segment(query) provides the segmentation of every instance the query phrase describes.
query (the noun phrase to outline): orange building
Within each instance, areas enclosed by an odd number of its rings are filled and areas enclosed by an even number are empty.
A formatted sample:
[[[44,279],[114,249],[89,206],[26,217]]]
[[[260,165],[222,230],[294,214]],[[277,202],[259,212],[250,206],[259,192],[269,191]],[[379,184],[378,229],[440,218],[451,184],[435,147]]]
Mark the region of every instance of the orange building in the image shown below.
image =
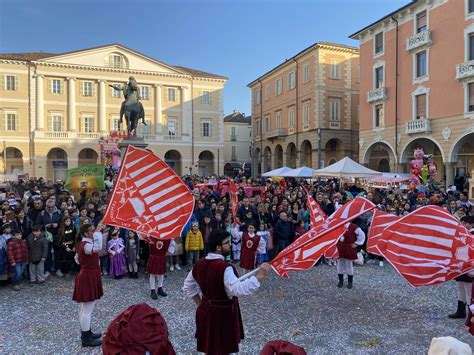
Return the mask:
[[[474,168],[474,0],[415,0],[353,34],[350,38],[359,40],[361,62],[359,156],[362,163],[376,170],[408,172],[414,149],[421,146],[426,153],[433,154],[438,168],[437,180],[452,184],[455,176],[470,173]]]
[[[252,94],[252,165],[254,174],[258,175],[269,170],[284,166],[295,167],[306,166],[316,168],[331,164],[347,155],[357,160],[358,150],[358,121],[357,114],[359,99],[358,93],[359,81],[359,66],[358,49],[351,47],[331,43],[321,42],[310,46],[248,84]]]

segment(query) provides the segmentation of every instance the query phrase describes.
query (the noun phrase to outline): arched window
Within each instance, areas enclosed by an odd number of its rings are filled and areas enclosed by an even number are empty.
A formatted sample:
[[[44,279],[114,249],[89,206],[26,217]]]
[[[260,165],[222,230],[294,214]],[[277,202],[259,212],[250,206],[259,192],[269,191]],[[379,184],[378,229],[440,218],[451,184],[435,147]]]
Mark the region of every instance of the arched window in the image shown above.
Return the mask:
[[[113,68],[124,69],[128,69],[129,67],[127,58],[122,54],[117,52],[113,52],[108,55],[105,59],[105,66]]]

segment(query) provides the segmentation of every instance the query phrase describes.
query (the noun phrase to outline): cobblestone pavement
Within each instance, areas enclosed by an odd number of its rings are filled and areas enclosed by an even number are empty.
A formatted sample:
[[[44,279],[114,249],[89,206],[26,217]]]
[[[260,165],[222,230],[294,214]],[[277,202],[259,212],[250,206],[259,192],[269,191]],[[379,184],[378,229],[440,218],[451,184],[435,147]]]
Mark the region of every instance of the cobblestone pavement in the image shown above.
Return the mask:
[[[257,294],[240,300],[247,338],[241,343],[241,354],[257,354],[268,340],[285,339],[304,347],[309,354],[370,353],[386,353],[403,354],[426,353],[432,338],[440,336],[452,336],[470,344],[474,349],[474,338],[468,334],[461,320],[448,320],[447,315],[456,309],[456,286],[454,281],[440,286],[416,288],[411,287],[387,264],[383,269],[373,263],[356,268],[353,289],[338,289],[335,267],[319,266],[307,271],[292,274],[288,281],[271,274]],[[94,351],[98,353],[99,349],[82,349],[79,341],[78,306],[72,300],[73,282],[51,277],[45,286],[25,286],[19,293],[8,287],[0,287],[0,353],[84,353]],[[115,280],[104,276],[104,296],[98,303],[93,315],[93,331],[104,331],[111,320],[129,305],[145,302],[157,308],[164,316],[168,324],[173,345],[178,354],[192,354],[195,348],[194,331],[194,303],[183,295],[181,288],[187,271],[168,272],[164,287],[170,296],[155,301],[150,298],[147,278]]]

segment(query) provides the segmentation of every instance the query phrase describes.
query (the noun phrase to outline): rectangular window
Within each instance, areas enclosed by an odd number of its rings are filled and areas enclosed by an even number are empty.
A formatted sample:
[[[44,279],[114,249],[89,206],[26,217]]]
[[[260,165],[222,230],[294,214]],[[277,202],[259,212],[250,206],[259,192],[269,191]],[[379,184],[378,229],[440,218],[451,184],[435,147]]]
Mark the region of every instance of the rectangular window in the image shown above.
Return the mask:
[[[309,123],[310,109],[310,102],[308,101],[303,103],[303,124],[307,124]]]
[[[113,116],[110,122],[110,130],[113,131],[118,131],[119,129],[119,120],[120,120],[118,116]]]
[[[121,55],[112,55],[112,64],[113,68],[123,68],[123,59]]]
[[[416,119],[422,119],[426,118],[426,102],[427,98],[426,94],[421,94],[423,95],[417,95],[416,98]]]
[[[374,127],[378,128],[379,127],[383,127],[384,125],[384,118],[383,105],[376,105],[374,109],[375,110],[374,115],[375,113],[374,122]]]
[[[231,127],[231,141],[236,141],[237,137],[236,132],[236,127]]]
[[[474,11],[474,0],[468,0],[468,11],[469,13],[473,13]]]
[[[290,72],[288,76],[288,90],[290,90],[294,88],[295,88],[295,72]]]
[[[51,117],[51,123],[50,130],[53,132],[63,132],[64,130],[63,123],[63,119],[61,115],[54,115],[54,113]]]
[[[114,98],[121,98],[122,94],[122,91],[120,90],[116,90],[116,89],[112,87],[110,88],[111,90],[111,96]],[[112,84],[115,85],[119,85],[117,84]]]
[[[474,60],[474,34],[470,34],[469,37],[469,60]]]
[[[236,148],[237,147],[233,146],[231,148],[231,159],[232,161],[236,161],[237,159]]]
[[[332,98],[330,99],[329,100],[329,117],[330,121],[340,121],[340,99],[338,98]]]
[[[275,82],[275,96],[277,96],[281,95],[282,91],[282,79],[277,79]]]
[[[5,78],[5,89],[9,91],[16,91],[17,89],[17,80],[16,76],[10,75],[6,75]]]
[[[335,79],[340,79],[340,63],[336,62],[337,61],[332,61],[330,65],[330,78]]]
[[[288,123],[289,127],[295,127],[295,107],[293,106],[288,109]]]
[[[61,80],[57,79],[52,79],[52,87],[51,87],[53,95],[54,94],[61,94]]]
[[[256,136],[260,135],[260,119],[256,119],[255,124],[255,134]]]
[[[86,81],[82,82],[82,95],[85,96],[92,96],[93,94],[93,83],[89,81]]]
[[[276,111],[275,116],[275,121],[276,123],[275,128],[277,129],[281,128],[281,111]]]
[[[150,88],[147,86],[141,86],[140,89],[140,98],[143,100],[149,100],[150,98]]]
[[[261,93],[260,88],[256,90],[255,91],[255,100],[257,105],[261,103]]]
[[[211,122],[207,121],[205,121],[201,123],[201,136],[204,137],[209,137],[212,135],[211,128]]]
[[[206,104],[210,105],[211,103],[211,92],[209,91],[202,91],[201,96],[201,104]]]
[[[384,83],[383,72],[384,67],[379,67],[375,69],[375,89],[383,87]]]
[[[474,83],[469,83],[468,86],[468,100],[469,98],[468,107],[468,111],[470,112],[474,112]]]
[[[375,46],[374,50],[375,54],[378,54],[383,52],[384,50],[383,36],[383,32],[381,32],[375,35]]]
[[[16,113],[6,113],[6,125],[5,129],[8,131],[16,131],[19,129],[18,124],[18,117]]]
[[[427,14],[426,10],[421,12],[416,15],[416,19],[417,33],[419,33],[427,30]]]
[[[89,133],[95,132],[94,131],[94,120],[92,116],[85,116],[83,117],[82,128],[82,132]]]
[[[271,129],[270,124],[270,116],[266,116],[264,117],[263,126],[263,132],[267,132]]]
[[[310,68],[309,64],[305,64],[303,68],[304,76],[304,83],[309,82],[310,78]]]
[[[427,55],[426,51],[423,51],[416,54],[416,78],[418,78],[423,77],[427,75]]]
[[[265,100],[269,100],[270,98],[270,85],[268,82],[265,86]]]
[[[167,93],[168,102],[169,101],[174,101],[172,102],[176,101],[176,90],[173,88],[168,88]]]
[[[168,135],[169,137],[173,137],[177,136],[177,121],[173,119],[168,119],[167,121],[167,125]]]

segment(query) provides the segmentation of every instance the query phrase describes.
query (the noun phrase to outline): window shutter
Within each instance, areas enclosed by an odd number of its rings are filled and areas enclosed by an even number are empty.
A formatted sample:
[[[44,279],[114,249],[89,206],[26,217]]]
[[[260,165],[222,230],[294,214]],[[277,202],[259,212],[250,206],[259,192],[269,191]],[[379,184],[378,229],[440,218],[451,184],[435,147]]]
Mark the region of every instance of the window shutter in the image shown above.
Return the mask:
[[[212,137],[212,122],[209,122],[209,137]]]
[[[18,76],[13,77],[15,78],[15,91],[18,91],[19,89],[19,81]]]
[[[53,93],[53,79],[50,79],[46,82],[48,82],[48,92]]]
[[[0,75],[0,89],[2,90],[6,90],[6,79],[5,75]]]
[[[65,93],[66,81],[64,80],[60,80],[60,93],[63,94]]]
[[[6,117],[7,115],[6,113],[2,113],[1,115],[0,113],[0,131],[2,131],[6,130],[7,126],[6,128],[6,119],[7,121]]]
[[[94,97],[95,96],[96,88],[95,82],[91,82],[92,90],[92,95],[90,95]]]
[[[422,94],[424,95],[419,95],[416,97],[417,101],[417,118],[426,117],[426,94]]]
[[[15,131],[20,131],[20,120],[19,113],[16,113],[15,116]]]
[[[83,81],[82,80],[81,85],[82,96],[85,96],[85,81]]]
[[[48,115],[48,124],[47,131],[51,132],[53,127],[52,120],[52,115]]]
[[[212,93],[213,92],[209,91],[209,104],[212,105]]]

